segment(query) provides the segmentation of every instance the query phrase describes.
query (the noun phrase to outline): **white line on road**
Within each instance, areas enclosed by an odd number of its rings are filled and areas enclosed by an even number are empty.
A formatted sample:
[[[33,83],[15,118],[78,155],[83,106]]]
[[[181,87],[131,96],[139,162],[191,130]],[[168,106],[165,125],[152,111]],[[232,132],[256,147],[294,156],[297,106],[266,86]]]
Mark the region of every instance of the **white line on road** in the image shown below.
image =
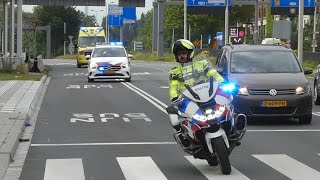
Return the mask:
[[[49,146],[102,146],[119,145],[171,145],[178,144],[175,142],[125,142],[121,143],[79,143],[61,144],[32,144],[30,145],[34,147]]]
[[[313,115],[320,116],[320,112],[312,112]]]
[[[292,158],[284,154],[271,154],[269,155],[252,155],[256,158],[273,168],[280,172],[291,179],[296,180],[306,179],[311,180],[319,180],[320,178],[320,172],[317,171]]]
[[[140,89],[136,87],[134,86],[135,88],[137,88],[137,89],[136,89],[134,89],[134,88],[129,85],[132,85],[133,86],[132,84],[128,83],[120,82],[124,85],[144,98],[152,104],[162,111],[167,114],[166,110],[162,107],[159,105],[165,105],[164,107],[166,107],[166,105],[157,99],[149,94],[143,91],[146,94],[147,95],[145,95],[138,91],[140,90],[140,91],[142,91],[141,89]],[[156,103],[156,101],[155,103],[156,100],[159,103],[159,104]],[[155,100],[155,101],[154,101],[151,99],[154,99]],[[147,97],[148,96],[150,97]]]
[[[82,159],[47,159],[46,161],[46,165],[44,177],[44,180],[85,180]]]
[[[124,175],[126,180],[154,180],[167,180],[167,179],[156,164],[154,162],[151,157],[117,157],[117,160]]]
[[[215,167],[209,166],[206,160],[197,159],[193,159],[195,158],[191,156],[185,156],[186,159],[191,163],[209,180],[236,180],[234,179],[241,180],[251,180],[232,166],[232,171],[230,175],[223,175],[220,170],[219,166]]]
[[[145,95],[149,97],[158,103],[165,108],[169,106],[167,105],[156,98],[148,93],[137,87],[130,83],[125,83],[127,84],[133,88],[139,91]]]

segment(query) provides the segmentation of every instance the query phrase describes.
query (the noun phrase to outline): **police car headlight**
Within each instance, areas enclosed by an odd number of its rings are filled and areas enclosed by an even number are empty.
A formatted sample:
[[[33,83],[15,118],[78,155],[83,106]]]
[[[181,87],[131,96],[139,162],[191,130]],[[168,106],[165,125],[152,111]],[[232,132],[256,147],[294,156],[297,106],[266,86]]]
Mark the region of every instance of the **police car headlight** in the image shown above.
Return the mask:
[[[298,87],[296,89],[296,93],[297,95],[309,93],[310,91],[310,87],[308,83],[307,85]]]
[[[91,69],[95,69],[99,66],[98,65],[94,63],[90,63],[89,68]]]
[[[126,63],[124,63],[120,66],[122,66],[122,68],[126,68],[130,66],[129,65],[126,61]]]

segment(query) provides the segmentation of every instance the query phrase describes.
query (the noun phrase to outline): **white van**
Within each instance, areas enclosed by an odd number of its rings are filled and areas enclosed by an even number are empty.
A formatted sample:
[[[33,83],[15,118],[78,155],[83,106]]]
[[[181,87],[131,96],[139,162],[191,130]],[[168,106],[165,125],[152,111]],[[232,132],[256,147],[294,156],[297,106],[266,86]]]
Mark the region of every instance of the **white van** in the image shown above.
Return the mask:
[[[261,44],[270,44],[277,45],[281,45],[281,40],[276,38],[265,38],[264,41],[263,39]]]

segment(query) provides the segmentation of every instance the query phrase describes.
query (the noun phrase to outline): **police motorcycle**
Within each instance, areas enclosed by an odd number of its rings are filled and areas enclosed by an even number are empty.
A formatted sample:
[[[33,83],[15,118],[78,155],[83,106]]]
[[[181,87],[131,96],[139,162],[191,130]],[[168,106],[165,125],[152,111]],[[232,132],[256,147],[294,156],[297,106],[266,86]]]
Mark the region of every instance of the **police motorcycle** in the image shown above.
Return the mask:
[[[210,166],[219,166],[223,174],[227,175],[231,173],[231,168],[229,156],[235,146],[240,145],[239,142],[245,134],[247,121],[246,116],[240,113],[235,113],[232,103],[233,95],[238,92],[236,85],[229,82],[218,83],[214,81],[212,77],[205,81],[196,79],[202,74],[195,70],[188,71],[188,68],[193,68],[198,61],[193,61],[189,63],[184,63],[182,70],[182,77],[180,81],[183,81],[185,87],[180,89],[181,94],[178,103],[174,104],[173,106],[179,116],[179,121],[181,128],[181,132],[175,132],[174,137],[178,144],[180,144],[183,150],[194,157],[194,158],[205,159]],[[201,60],[206,62],[205,64],[212,67],[211,63],[206,60]]]

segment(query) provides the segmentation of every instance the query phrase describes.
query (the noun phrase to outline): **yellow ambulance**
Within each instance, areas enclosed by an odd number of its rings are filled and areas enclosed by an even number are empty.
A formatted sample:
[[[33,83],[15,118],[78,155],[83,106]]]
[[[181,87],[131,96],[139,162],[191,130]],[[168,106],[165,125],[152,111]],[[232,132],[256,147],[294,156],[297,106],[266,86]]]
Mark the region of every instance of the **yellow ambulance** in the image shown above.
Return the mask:
[[[76,47],[78,51],[77,57],[77,66],[79,69],[82,65],[86,65],[88,64],[88,60],[86,57],[86,55],[91,55],[91,53],[95,46],[100,43],[105,42],[106,38],[104,29],[101,27],[81,27],[79,31],[78,42],[78,43]]]

